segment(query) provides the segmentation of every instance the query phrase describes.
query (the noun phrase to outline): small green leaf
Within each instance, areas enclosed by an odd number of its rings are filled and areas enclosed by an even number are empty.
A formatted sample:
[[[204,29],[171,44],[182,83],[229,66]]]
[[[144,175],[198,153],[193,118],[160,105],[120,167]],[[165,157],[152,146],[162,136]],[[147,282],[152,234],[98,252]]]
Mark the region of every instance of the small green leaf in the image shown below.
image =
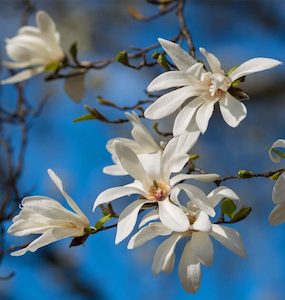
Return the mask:
[[[239,170],[238,173],[238,177],[241,178],[245,179],[248,178],[252,178],[254,174],[253,173],[253,172],[245,170]]]
[[[56,61],[52,62],[46,66],[45,67],[45,72],[54,72],[60,69],[61,65],[61,62],[59,61]]]
[[[74,123],[76,123],[84,121],[93,120],[95,119],[92,115],[88,114],[86,115],[84,115],[73,120]]]
[[[251,213],[252,209],[253,208],[249,207],[243,206],[239,211],[234,214],[231,220],[231,223],[235,223],[240,221],[244,219]]]
[[[275,173],[271,176],[270,175],[270,179],[275,180],[277,180],[284,171],[280,171]]]
[[[157,52],[154,52],[152,55],[153,58],[156,59],[158,64],[166,70],[169,71],[170,69],[169,63],[168,62],[165,56],[165,55],[162,54]]]
[[[91,107],[87,105],[84,105],[84,107],[93,117],[93,118],[104,122],[108,122],[108,121],[99,111],[94,108]]]
[[[227,198],[223,200],[221,207],[222,213],[223,215],[227,215],[229,218],[233,218],[231,217],[233,216],[236,209],[236,206],[232,199]]]
[[[285,159],[285,153],[279,150],[276,149],[278,148],[273,148],[270,150],[282,158]]]
[[[70,47],[69,52],[74,62],[76,63],[78,62],[77,58],[78,50],[77,46],[77,42],[74,42]]]
[[[226,75],[228,76],[234,72],[232,71],[235,71],[239,65],[235,65],[237,66],[234,66],[228,71]]]
[[[102,229],[102,227],[106,222],[112,218],[112,216],[113,215],[109,214],[107,215],[106,215],[99,220],[95,225],[95,227],[98,231],[101,227]]]
[[[117,53],[116,60],[117,61],[122,64],[127,66],[129,65],[128,54],[126,50],[122,50],[124,51],[120,51]]]
[[[245,81],[246,77],[244,76],[240,78],[231,83],[232,88],[233,87],[235,87],[239,86],[239,84]]]
[[[189,156],[189,161],[194,161],[200,158],[200,155],[198,154],[192,154],[190,155]]]

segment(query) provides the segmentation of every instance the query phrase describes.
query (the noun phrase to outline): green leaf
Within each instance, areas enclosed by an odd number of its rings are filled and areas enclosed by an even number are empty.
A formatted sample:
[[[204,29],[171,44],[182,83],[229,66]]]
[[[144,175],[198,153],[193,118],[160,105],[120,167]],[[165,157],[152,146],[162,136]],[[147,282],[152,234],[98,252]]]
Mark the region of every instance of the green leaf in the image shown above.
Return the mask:
[[[245,179],[248,178],[252,178],[254,174],[253,173],[253,172],[245,170],[239,170],[238,173],[238,177],[241,178]]]
[[[279,150],[276,149],[278,148],[273,148],[270,150],[282,158],[285,159],[285,153]]]
[[[239,65],[235,65],[237,66],[233,66],[226,74],[228,76],[234,72],[232,71],[235,71]]]
[[[252,209],[253,208],[249,207],[243,206],[239,211],[234,214],[231,220],[231,223],[235,223],[240,221],[244,219],[251,213]]]
[[[275,180],[277,180],[284,171],[283,170],[278,172],[277,172],[270,176],[270,179]]]
[[[221,206],[222,214],[226,215],[230,218],[232,218],[232,216],[233,216],[236,209],[236,206],[232,199],[227,198],[225,199],[224,199]]]
[[[78,62],[77,58],[78,50],[77,46],[77,42],[74,42],[70,47],[69,52],[74,62],[76,63]]]
[[[117,61],[122,64],[127,66],[129,65],[128,54],[126,50],[122,50],[124,51],[120,51],[117,53],[116,60]]]
[[[165,55],[162,54],[158,52],[154,52],[152,55],[153,58],[157,60],[157,63],[161,66],[166,70],[169,71],[170,69],[169,63],[168,62],[165,56]]]
[[[90,114],[86,114],[88,115],[84,115],[73,120],[74,123],[76,123],[84,121],[92,120],[96,119]]]
[[[60,69],[61,65],[61,62],[59,61],[56,61],[52,62],[46,66],[45,67],[45,72],[54,72]]]
[[[113,215],[109,214],[107,215],[106,215],[99,220],[95,225],[95,227],[98,231],[101,227],[102,229],[102,227],[106,222],[112,218],[112,216]]]
[[[192,154],[190,155],[189,156],[189,161],[194,161],[200,158],[200,155],[198,154]]]

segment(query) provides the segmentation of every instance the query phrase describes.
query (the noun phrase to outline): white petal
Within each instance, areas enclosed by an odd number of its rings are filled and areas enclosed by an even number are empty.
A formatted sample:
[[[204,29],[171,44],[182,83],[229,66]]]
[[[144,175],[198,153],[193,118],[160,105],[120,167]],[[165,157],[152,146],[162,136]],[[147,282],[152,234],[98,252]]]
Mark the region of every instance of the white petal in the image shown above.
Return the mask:
[[[133,184],[128,184],[128,185],[111,188],[106,190],[99,194],[94,203],[93,210],[93,212],[96,208],[96,207],[102,204],[108,203],[114,200],[125,196],[129,196],[133,194],[137,194],[142,195],[145,193],[143,191]]]
[[[121,165],[109,165],[111,166],[107,166],[103,168],[103,173],[106,174],[114,176],[119,176],[128,175],[128,174],[123,168]]]
[[[222,114],[223,118],[228,125],[232,127],[237,127],[241,121],[245,118],[247,114],[247,110],[244,104],[240,101],[234,98],[231,94],[227,93],[226,93],[225,97],[219,101],[221,114]]]
[[[176,116],[173,128],[173,132],[174,136],[178,136],[182,134],[182,132],[186,130],[194,116],[199,107],[205,103],[205,99],[201,97],[197,97],[191,101],[184,107],[181,110]]]
[[[200,52],[205,56],[211,69],[212,73],[217,73],[224,74],[224,72],[221,68],[221,64],[218,58],[213,54],[209,52],[208,52],[203,48],[199,48]]]
[[[215,224],[212,224],[212,232],[209,234],[217,240],[224,246],[235,253],[240,256],[244,256],[246,255],[240,235],[237,231],[231,228]]]
[[[155,210],[157,209],[153,210],[146,214],[142,219],[139,225],[139,228],[143,227],[145,225],[149,222],[159,219],[159,215],[157,210]]]
[[[155,253],[152,266],[152,269],[155,274],[157,274],[163,271],[165,272],[169,267],[169,260],[173,259],[173,254],[177,243],[181,238],[182,237],[180,234],[174,233],[158,247]]]
[[[229,76],[229,78],[233,81],[234,81],[240,78],[249,74],[262,71],[273,68],[283,63],[279,61],[274,59],[266,58],[253,58],[243,63],[234,70]]]
[[[187,86],[192,85],[196,83],[196,80],[193,80],[193,77],[189,73],[178,71],[171,71],[163,73],[157,77],[148,85],[147,90],[149,92],[154,92],[171,88],[178,87]]]
[[[177,188],[184,190],[187,195],[197,206],[200,210],[206,213],[212,217],[216,216],[215,215],[215,212],[213,208],[211,206],[208,200],[206,195],[202,190],[195,186],[188,184],[183,183],[178,185],[177,184]]]
[[[85,83],[84,85],[85,76],[83,75],[77,75],[75,76],[69,77],[64,80],[64,89],[68,96],[77,103],[78,103],[84,98],[85,92]],[[74,73],[78,73],[78,69],[71,71],[70,74]]]
[[[208,266],[212,263],[213,255],[213,245],[208,234],[209,233],[201,232],[193,232],[192,234],[191,243],[191,247],[193,250],[193,255],[195,255],[200,262],[205,265]]]
[[[279,155],[273,153],[272,148],[285,148],[285,140],[283,139],[279,139],[273,143],[268,152],[271,160],[276,163],[279,163],[281,160],[280,156],[277,156]]]
[[[160,97],[152,104],[147,108],[144,114],[146,118],[151,119],[160,119],[165,117],[169,115],[175,111],[188,99],[195,96],[199,96],[203,91],[200,87],[186,86],[173,91],[166,94]]]
[[[116,244],[120,243],[123,240],[131,233],[135,226],[137,220],[138,214],[141,208],[148,201],[144,200],[136,200],[130,204],[120,213],[119,218],[117,224],[117,230],[116,234],[115,243]]]
[[[27,80],[28,79],[44,71],[44,68],[42,67],[39,67],[35,68],[29,69],[19,72],[16,74],[12,76],[7,79],[3,80],[1,80],[1,84],[12,84]]]
[[[49,231],[48,231],[36,239],[32,242],[25,248],[11,253],[12,256],[19,256],[24,255],[27,251],[34,252],[40,248],[45,246],[56,241],[72,236],[73,236],[73,231],[75,230],[69,229],[62,229],[56,228]]]
[[[173,186],[182,181],[182,180],[186,180],[190,179],[195,180],[202,182],[211,182],[219,179],[220,177],[220,175],[216,174],[178,174],[170,179],[170,185]]]
[[[190,123],[186,129],[179,137],[177,143],[177,148],[181,150],[181,152],[188,153],[193,147],[196,143],[200,135],[200,131],[197,126],[195,121],[194,118],[193,118]],[[177,171],[177,172],[181,170],[181,169]]]
[[[187,70],[186,72],[190,74],[195,77],[195,78],[200,80],[202,73],[206,72],[204,68],[203,69],[204,65],[203,64],[199,62],[200,63],[197,63],[193,65],[188,69]]]
[[[142,123],[140,119],[135,112],[132,112],[132,114],[128,113],[126,113],[127,118],[129,119],[133,126],[132,132],[131,133],[134,139],[137,143],[140,149],[141,148],[145,153],[149,153],[162,150],[160,146],[156,143],[150,132]]]
[[[75,202],[66,192],[64,189],[63,184],[61,180],[58,176],[53,170],[49,169],[48,168],[48,173],[51,179],[60,191],[65,198],[70,207],[87,223],[85,224],[89,224],[89,220],[88,219]]]
[[[209,193],[207,197],[210,203],[213,208],[217,206],[223,198],[230,198],[231,200],[238,201],[240,200],[239,196],[232,190],[224,186],[220,186],[218,187]]]
[[[167,199],[164,200],[159,202],[158,203],[159,207],[158,208],[160,219],[163,224],[174,231],[179,232],[183,232],[187,231],[190,227],[190,224],[188,219],[186,215],[181,208],[173,204]]]
[[[135,179],[141,182],[147,188],[149,188],[152,184],[152,182],[142,165],[138,157],[130,148],[119,142],[114,143],[115,152],[120,162],[123,167],[128,173],[131,176]]]
[[[195,59],[177,44],[173,42],[160,38],[158,40],[162,47],[180,71],[185,71],[191,67],[192,65],[197,63]]]
[[[157,151],[159,152],[143,154],[139,154],[138,157],[146,173],[150,179],[151,183],[151,185],[153,184],[153,180],[161,180],[161,167],[162,151]]]
[[[31,66],[31,62],[29,61],[17,62],[3,61],[2,64],[4,66],[7,68],[11,69],[15,69],[26,68]]]
[[[273,203],[277,204],[284,203],[285,203],[285,172],[283,172],[279,177],[276,182],[273,189],[272,194]]]
[[[285,204],[278,204],[271,212],[269,216],[269,223],[272,225],[277,225],[281,224],[285,222]]]
[[[193,255],[191,245],[191,241],[188,241],[183,251],[178,267],[179,277],[183,287],[187,292],[192,293],[196,292],[199,288],[200,287],[201,273],[201,268],[200,263],[197,258]]]
[[[206,129],[207,131],[209,121],[213,113],[215,103],[216,103],[215,101],[211,101],[203,104],[198,110],[196,116],[196,122],[198,127],[202,133],[205,133]]]
[[[172,234],[172,230],[166,227],[161,223],[156,222],[158,223],[151,223],[147,226],[143,228],[133,236],[130,240],[128,244],[128,249],[133,249],[138,247],[150,240],[154,239],[158,236],[164,236]]]
[[[205,212],[201,211],[200,211],[196,221],[194,223],[192,227],[193,230],[196,230],[204,232],[210,232],[212,228],[212,225],[209,219],[209,217]]]

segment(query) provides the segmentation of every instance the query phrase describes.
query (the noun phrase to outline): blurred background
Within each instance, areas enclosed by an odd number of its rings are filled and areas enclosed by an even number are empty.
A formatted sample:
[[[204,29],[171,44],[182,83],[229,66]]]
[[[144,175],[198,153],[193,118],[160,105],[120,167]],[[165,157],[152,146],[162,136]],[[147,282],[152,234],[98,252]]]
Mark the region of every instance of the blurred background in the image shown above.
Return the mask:
[[[0,277],[15,271],[15,276],[7,281],[0,281],[0,300],[67,299],[104,299],[108,300],[145,299],[217,299],[284,300],[285,256],[285,224],[274,228],[268,224],[268,216],[272,208],[271,193],[274,182],[263,178],[240,181],[230,181],[226,184],[235,190],[245,204],[254,208],[250,217],[234,226],[241,232],[248,255],[242,260],[215,242],[215,255],[213,265],[209,268],[203,267],[201,288],[196,295],[187,295],[181,287],[176,269],[172,274],[153,275],[151,271],[152,258],[159,239],[133,251],[127,250],[127,240],[117,246],[114,244],[115,230],[105,231],[91,237],[83,247],[68,248],[70,241],[64,240],[22,257],[5,256],[0,266]],[[120,105],[130,105],[146,97],[144,90],[149,82],[163,70],[158,66],[137,71],[116,63],[100,71],[91,71],[86,77],[86,95],[80,104],[74,103],[64,92],[62,80],[45,83],[41,75],[25,83],[25,95],[32,106],[48,95],[48,102],[40,116],[34,122],[30,132],[25,165],[20,184],[22,193],[46,195],[64,201],[49,179],[46,170],[50,167],[59,174],[69,192],[94,223],[100,216],[99,212],[93,214],[91,210],[96,196],[105,189],[130,182],[128,177],[110,177],[102,173],[102,168],[111,163],[111,158],[105,147],[107,140],[116,136],[129,137],[131,124],[115,125],[92,121],[75,124],[71,121],[84,114],[83,103],[98,107],[96,96],[103,96]],[[251,99],[247,102],[248,116],[236,130],[225,125],[219,112],[215,112],[207,132],[200,139],[193,152],[202,155],[197,166],[224,175],[234,175],[240,168],[260,172],[284,167],[285,161],[275,166],[268,157],[267,149],[277,138],[285,138],[284,65],[276,69],[249,76],[243,87]],[[285,4],[284,0],[246,1],[191,0],[187,2],[185,14],[196,48],[203,47],[217,55],[221,60],[225,70],[246,60],[257,56],[270,57],[285,61]],[[157,6],[146,3],[142,0],[41,0],[33,0],[36,10],[45,10],[53,17],[61,34],[63,47],[67,50],[73,42],[78,41],[79,59],[95,60],[112,57],[119,51],[131,47],[144,47],[155,43],[158,37],[171,38],[178,32],[177,17],[172,14],[148,23],[134,21],[129,15],[127,9],[131,4],[147,16],[157,12]],[[1,58],[6,59],[4,39],[16,35],[24,11],[20,0],[1,0],[0,19]],[[8,110],[17,101],[14,85],[1,86],[1,103]],[[31,239],[6,237],[6,245],[22,244]],[[110,118],[122,117],[122,113],[108,108],[99,108]],[[9,129],[16,150],[19,139],[18,128]],[[128,201],[121,199],[113,205],[118,213]],[[204,191],[210,191],[214,185],[203,185]],[[163,129],[170,129],[167,119],[163,125]],[[28,22],[34,25],[34,14]],[[4,69],[1,78],[9,76]],[[11,222],[5,222],[5,229],[9,227]],[[182,248],[178,248],[177,259]]]

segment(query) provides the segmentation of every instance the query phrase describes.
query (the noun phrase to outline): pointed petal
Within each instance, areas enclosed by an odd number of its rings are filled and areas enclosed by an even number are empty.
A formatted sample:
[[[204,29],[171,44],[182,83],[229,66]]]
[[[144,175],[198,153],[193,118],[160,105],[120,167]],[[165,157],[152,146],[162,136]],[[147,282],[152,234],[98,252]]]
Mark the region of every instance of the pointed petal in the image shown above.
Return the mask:
[[[268,58],[253,58],[243,63],[234,70],[229,76],[229,77],[232,81],[232,82],[240,78],[249,74],[262,71],[273,68],[283,63],[279,61],[274,59]]]
[[[197,63],[195,59],[184,50],[177,44],[173,42],[160,38],[158,40],[162,47],[177,67],[180,71],[185,71],[191,67],[193,65]]]
[[[198,109],[205,103],[205,99],[201,97],[197,97],[191,101],[184,107],[181,110],[176,116],[173,128],[173,132],[174,136],[178,136],[182,134],[186,129],[189,125],[195,114]]]
[[[131,176],[135,179],[141,182],[147,188],[149,188],[152,184],[152,182],[141,163],[138,157],[130,148],[119,142],[115,142],[114,146],[115,152],[122,166],[128,173]]]
[[[206,72],[204,68],[204,66],[201,62],[197,63],[193,65],[188,69],[187,70],[186,72],[190,74],[197,79],[201,80],[200,79],[203,72]]]
[[[281,224],[285,222],[285,204],[278,204],[271,212],[269,216],[269,223],[272,225],[277,225]]]
[[[156,274],[160,273],[161,271],[165,272],[168,269],[169,265],[169,261],[172,259],[177,242],[183,237],[180,234],[174,233],[158,247],[155,253],[153,261],[152,268],[153,272]]]
[[[215,224],[212,224],[212,232],[209,234],[213,237],[228,249],[232,251],[236,254],[240,256],[246,256],[242,240],[241,239],[240,234],[235,230],[231,228]]]
[[[161,223],[156,222],[158,223],[151,223],[147,226],[143,228],[133,236],[130,240],[128,244],[128,249],[133,249],[138,247],[150,240],[154,239],[158,236],[164,236],[172,234],[172,230],[166,227]]]
[[[191,247],[191,241],[188,241],[183,251],[178,267],[179,277],[183,287],[188,293],[194,293],[198,290],[200,286],[201,274],[201,268],[199,260],[193,255],[193,251]]]
[[[233,127],[237,127],[241,121],[245,118],[247,114],[247,110],[244,104],[240,101],[234,98],[231,94],[227,93],[226,93],[225,97],[219,101],[220,106],[220,110],[224,120],[229,126]]]
[[[232,190],[224,186],[219,186],[211,192],[209,193],[207,197],[212,207],[214,208],[219,204],[222,199],[226,198],[230,198],[231,200],[238,201],[240,200],[239,196]]]
[[[182,181],[190,179],[195,180],[202,182],[211,182],[219,179],[220,177],[220,175],[216,174],[178,174],[170,179],[170,185],[173,186]]]
[[[202,190],[197,187],[193,185],[183,183],[176,186],[179,188],[185,191],[185,192],[189,198],[191,200],[195,203],[200,210],[206,213],[212,217],[216,216],[215,215],[215,212],[213,208],[211,206],[208,200],[206,195]]]
[[[147,203],[147,200],[136,200],[130,204],[120,213],[117,225],[117,229],[115,243],[116,244],[120,243],[123,240],[131,233],[135,226],[137,220],[138,214],[142,206],[146,203]]]
[[[209,219],[209,217],[205,212],[201,211],[200,211],[197,219],[194,223],[192,227],[192,229],[199,231],[206,232],[206,233],[211,231],[212,227],[212,225]]]
[[[215,103],[216,103],[215,101],[211,101],[203,104],[198,110],[196,116],[196,122],[198,127],[202,133],[205,133],[206,129],[207,131],[209,121],[213,113]]]
[[[175,111],[188,99],[195,96],[199,96],[203,91],[200,87],[186,86],[173,91],[166,94],[160,97],[152,104],[147,108],[144,114],[146,118],[151,119],[160,119],[165,117],[169,115]]]
[[[203,48],[199,48],[200,52],[205,56],[211,69],[212,73],[217,73],[224,74],[224,72],[221,68],[221,64],[218,58],[213,54],[209,52],[208,52]]]
[[[7,79],[3,80],[1,80],[1,84],[12,84],[27,80],[28,79],[44,71],[44,68],[42,67],[39,67],[35,68],[29,69],[19,72],[16,74],[12,76]]]
[[[163,73],[155,78],[148,86],[146,91],[150,92],[150,93],[167,89],[177,87],[187,86],[195,84],[198,81],[190,75],[192,74],[180,71],[169,71],[164,73]]]
[[[97,198],[94,203],[93,210],[93,212],[96,208],[96,207],[102,204],[108,203],[114,200],[125,196],[129,196],[133,194],[137,194],[142,195],[145,193],[143,191],[133,184],[128,184],[128,185],[111,188],[106,190],[99,194]]]
[[[183,232],[187,231],[190,227],[190,224],[188,219],[186,215],[181,208],[173,204],[167,199],[164,200],[159,202],[158,203],[159,207],[158,209],[161,222],[167,227],[177,232]]]
[[[107,166],[103,168],[103,173],[106,174],[114,176],[119,176],[128,175],[128,174],[123,168],[121,165],[109,165],[111,166]]]
[[[213,245],[208,234],[209,233],[201,232],[193,232],[192,234],[191,243],[191,247],[193,250],[193,254],[202,264],[207,266],[211,265],[214,251],[213,250]]]
[[[281,160],[280,156],[277,156],[279,155],[273,153],[272,150],[274,148],[285,148],[285,140],[283,139],[279,139],[273,143],[268,152],[271,160],[276,163],[279,163]]]
[[[277,204],[284,203],[285,203],[285,172],[283,172],[279,177],[276,182],[273,189],[272,193],[272,197],[273,203]]]
[[[53,170],[49,169],[48,168],[48,173],[51,179],[60,191],[65,198],[70,207],[85,221],[86,221],[86,224],[89,224],[89,220],[88,219],[75,202],[66,192],[64,189],[63,184],[61,180],[58,176]]]
[[[157,209],[153,210],[146,214],[142,219],[139,225],[139,228],[143,227],[145,225],[149,222],[159,219],[159,215],[157,210],[155,210]]]

